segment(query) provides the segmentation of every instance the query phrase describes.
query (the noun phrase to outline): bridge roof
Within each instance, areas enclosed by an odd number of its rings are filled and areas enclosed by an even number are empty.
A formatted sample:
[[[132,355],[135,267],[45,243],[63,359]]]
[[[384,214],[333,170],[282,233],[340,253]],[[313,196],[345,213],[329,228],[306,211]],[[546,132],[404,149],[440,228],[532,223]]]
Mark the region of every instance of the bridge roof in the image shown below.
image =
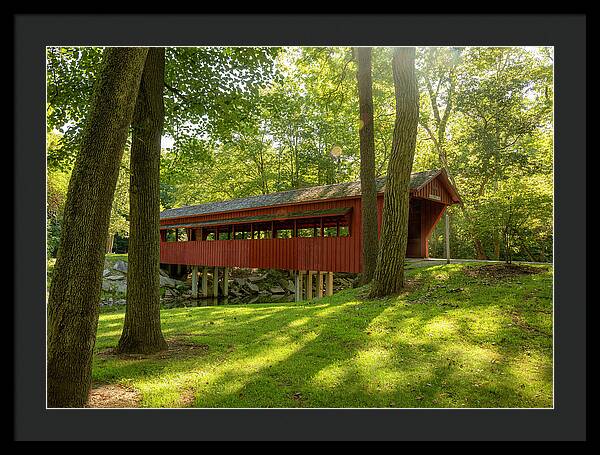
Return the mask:
[[[305,202],[361,196],[361,189],[360,180],[355,181],[321,186],[308,187],[256,196],[202,204],[170,209],[161,212],[160,219],[167,219],[236,211],[264,207],[288,205]],[[431,170],[411,174],[410,187],[411,191],[416,190],[443,172],[439,170]],[[377,192],[383,192],[385,188],[385,177],[376,179]]]

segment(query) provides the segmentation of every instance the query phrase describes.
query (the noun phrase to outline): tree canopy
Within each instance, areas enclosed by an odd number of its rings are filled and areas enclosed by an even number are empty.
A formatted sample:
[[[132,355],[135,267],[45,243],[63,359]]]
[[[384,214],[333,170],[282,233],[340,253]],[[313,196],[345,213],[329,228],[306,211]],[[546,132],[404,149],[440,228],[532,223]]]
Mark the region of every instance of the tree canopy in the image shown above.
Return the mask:
[[[357,61],[350,47],[296,47],[274,48],[248,47],[167,48],[165,74],[165,134],[161,160],[161,207],[166,208],[359,179],[360,169],[358,94],[356,88]],[[551,48],[535,47],[417,47],[416,66],[420,96],[419,123],[413,171],[446,167],[453,179],[465,206],[450,209],[453,256],[474,257],[473,237],[477,237],[487,258],[504,258],[509,247],[513,258],[545,260],[552,255],[552,210],[547,208],[553,193],[553,57]],[[96,67],[102,55],[103,48],[49,48],[47,52],[48,134],[55,134],[48,148],[48,171],[68,170],[78,149],[79,125],[88,104]],[[392,48],[374,48],[372,58],[373,99],[376,175],[385,175],[391,147],[395,113],[394,90],[391,67]],[[513,195],[513,204],[520,200],[536,210],[524,210],[520,233],[523,240],[506,247],[498,230],[508,194]],[[439,226],[430,240],[431,254],[443,254]],[[338,157],[330,152],[342,149]]]

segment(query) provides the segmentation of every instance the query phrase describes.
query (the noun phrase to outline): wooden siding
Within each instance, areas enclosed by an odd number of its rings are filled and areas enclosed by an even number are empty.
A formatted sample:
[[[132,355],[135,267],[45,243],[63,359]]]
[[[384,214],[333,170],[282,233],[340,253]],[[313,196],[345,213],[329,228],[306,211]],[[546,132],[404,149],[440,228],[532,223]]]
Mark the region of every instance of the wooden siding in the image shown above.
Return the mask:
[[[245,210],[242,216],[253,216],[277,214],[282,215],[291,211],[301,210],[305,211],[349,207],[353,209],[350,214],[349,237],[302,237],[290,238],[198,241],[174,242],[161,242],[161,264],[181,264],[205,266],[312,270],[359,273],[362,267],[360,250],[361,240],[360,215],[360,198],[338,200],[328,200],[317,202],[298,204],[288,207],[270,207],[259,209]],[[182,218],[177,219],[178,223],[198,222],[210,220],[225,220],[232,217],[232,212]],[[167,219],[161,221],[161,225],[168,225],[173,222]]]
[[[302,270],[316,270],[338,272],[352,272],[357,273],[361,271],[360,252],[357,248],[357,244],[352,237],[298,237],[289,239],[235,240],[168,242],[161,242],[161,262],[168,264],[182,264],[206,266],[285,269]]]
[[[412,197],[419,198],[436,201],[445,204],[450,205],[454,203],[451,196],[440,181],[440,180],[436,178],[427,183],[422,187],[412,192],[411,195]]]
[[[161,264],[182,264],[215,267],[234,267],[301,270],[310,270],[358,273],[362,271],[361,244],[361,197],[351,197],[295,204],[287,206],[277,206],[216,213],[176,218],[177,224],[196,223],[209,221],[226,220],[237,217],[250,217],[268,215],[284,215],[291,212],[351,208],[349,230],[349,235],[345,237],[306,237],[263,239],[212,240],[208,241],[195,240],[174,242],[165,242],[166,237],[161,234]],[[453,203],[452,197],[437,178],[411,193],[409,219],[409,237],[407,247],[407,257],[428,257],[428,240],[432,231],[444,212],[446,206]],[[378,231],[380,236],[381,229],[384,193],[379,193],[377,202],[378,212]],[[173,225],[174,218],[167,218],[160,221],[161,226]]]

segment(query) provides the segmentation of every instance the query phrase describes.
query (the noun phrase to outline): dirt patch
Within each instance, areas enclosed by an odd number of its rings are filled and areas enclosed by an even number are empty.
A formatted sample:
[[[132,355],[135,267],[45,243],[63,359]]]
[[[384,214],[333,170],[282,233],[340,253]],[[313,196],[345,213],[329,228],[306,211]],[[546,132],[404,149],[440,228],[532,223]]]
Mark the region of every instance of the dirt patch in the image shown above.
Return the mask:
[[[518,312],[511,312],[511,319],[513,324],[523,330],[530,333],[535,333],[552,338],[552,334],[547,333],[532,326],[527,322],[523,318]]]
[[[183,392],[180,396],[181,403],[181,407],[192,407],[195,401],[195,393],[193,389],[188,389]]]
[[[89,408],[135,408],[139,407],[141,400],[141,394],[137,391],[131,388],[116,384],[100,384],[92,387],[86,407]]]
[[[167,339],[168,349],[154,354],[128,354],[116,353],[114,348],[109,348],[98,352],[97,356],[101,358],[115,358],[130,360],[157,359],[178,358],[196,355],[208,351],[209,347],[208,345],[195,343],[178,339]]]
[[[465,266],[463,269],[463,273],[469,277],[482,278],[506,278],[524,275],[539,274],[547,271],[547,268],[541,267],[537,267],[521,264],[491,264],[493,265],[475,266]]]

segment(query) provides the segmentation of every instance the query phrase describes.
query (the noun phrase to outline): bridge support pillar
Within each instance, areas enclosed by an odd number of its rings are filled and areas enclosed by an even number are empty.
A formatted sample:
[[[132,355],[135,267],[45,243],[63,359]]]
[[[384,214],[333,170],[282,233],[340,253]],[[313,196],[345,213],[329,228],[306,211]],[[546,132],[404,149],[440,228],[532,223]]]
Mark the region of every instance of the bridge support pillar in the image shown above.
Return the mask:
[[[313,274],[316,272],[310,271],[307,272],[306,294],[306,300],[311,300],[313,297]]]
[[[223,293],[224,297],[228,297],[229,293],[229,286],[228,281],[229,283],[230,268],[226,267],[224,268],[223,279]]]
[[[214,267],[213,280],[213,297],[218,297],[218,281],[219,271],[218,267]]]
[[[327,272],[327,278],[326,295],[328,296],[332,296],[333,294],[333,272]]]
[[[198,295],[198,266],[193,265],[195,266],[192,266],[192,293],[196,298]]]
[[[317,298],[322,298],[323,296],[323,278],[324,272],[318,271],[317,274]]]
[[[296,271],[295,278],[295,301],[297,302],[302,300],[303,294],[303,290],[304,272],[302,271]]]
[[[204,298],[208,297],[208,267],[203,267],[202,280],[202,295]]]

